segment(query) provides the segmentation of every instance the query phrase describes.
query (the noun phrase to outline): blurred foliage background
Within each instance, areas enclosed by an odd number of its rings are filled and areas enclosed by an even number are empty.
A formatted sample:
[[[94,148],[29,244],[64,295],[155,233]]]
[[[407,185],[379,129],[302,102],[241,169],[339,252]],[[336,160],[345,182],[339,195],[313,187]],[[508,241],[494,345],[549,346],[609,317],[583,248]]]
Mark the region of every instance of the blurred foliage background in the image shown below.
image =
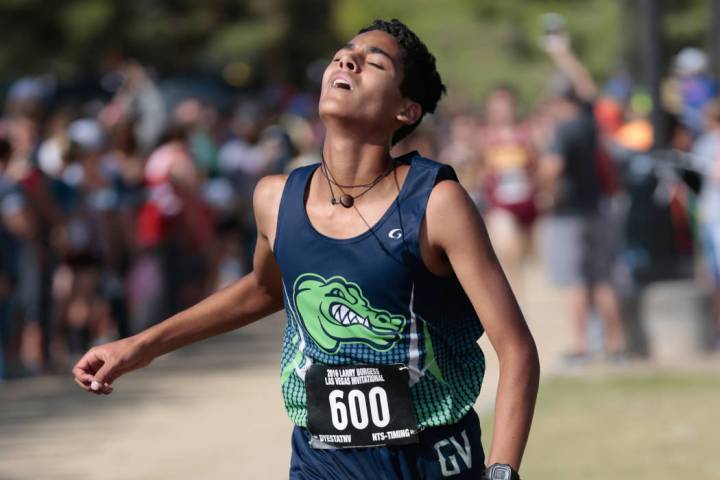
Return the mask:
[[[524,99],[536,98],[545,88],[550,67],[539,47],[542,32],[540,15],[551,10],[564,16],[576,50],[599,80],[621,69],[641,76],[642,60],[642,0],[246,0],[68,0],[51,2],[40,0],[0,0],[0,25],[4,40],[0,45],[0,88],[19,75],[50,73],[61,82],[69,82],[99,74],[118,58],[132,56],[166,76],[191,72],[219,72],[230,86],[260,85],[266,82],[289,82],[305,88],[312,83],[313,68],[331,55],[334,48],[376,17],[397,17],[410,25],[437,56],[440,70],[452,92],[479,100],[490,85],[503,81],[516,81]],[[707,46],[710,39],[711,0],[656,0],[662,11],[663,55],[667,60],[683,45]]]

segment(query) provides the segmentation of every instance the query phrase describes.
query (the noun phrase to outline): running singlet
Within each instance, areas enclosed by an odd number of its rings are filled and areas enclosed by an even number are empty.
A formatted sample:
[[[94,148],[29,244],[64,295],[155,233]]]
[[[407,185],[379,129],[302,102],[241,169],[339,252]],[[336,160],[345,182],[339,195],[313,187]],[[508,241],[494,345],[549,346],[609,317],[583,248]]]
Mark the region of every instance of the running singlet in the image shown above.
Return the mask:
[[[293,422],[300,427],[307,426],[307,400],[304,381],[310,365],[403,364],[408,367],[410,393],[419,429],[457,422],[470,410],[480,391],[485,365],[483,353],[476,343],[484,329],[456,277],[438,277],[429,272],[421,260],[418,237],[430,192],[438,180],[456,178],[450,167],[424,158],[413,152],[397,159],[410,167],[398,197],[372,229],[350,239],[335,239],[322,235],[310,223],[304,205],[304,195],[318,164],[296,169],[289,175],[282,196],[273,251],[282,273],[285,304],[288,320],[283,340],[281,363],[281,384],[286,411]]]
[[[488,128],[484,133],[484,156],[487,172],[485,180],[485,190],[491,207],[501,208],[511,212],[523,225],[531,225],[538,214],[535,204],[535,187],[532,182],[531,171],[533,161],[529,137],[523,127],[514,127],[510,129],[498,131]]]

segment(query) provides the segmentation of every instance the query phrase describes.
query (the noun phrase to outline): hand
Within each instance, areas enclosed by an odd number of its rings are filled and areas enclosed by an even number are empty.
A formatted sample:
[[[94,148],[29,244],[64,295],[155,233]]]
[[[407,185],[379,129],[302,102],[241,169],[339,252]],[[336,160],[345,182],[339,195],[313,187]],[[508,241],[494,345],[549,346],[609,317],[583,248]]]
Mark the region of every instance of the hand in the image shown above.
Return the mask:
[[[141,348],[135,337],[126,338],[91,348],[77,363],[72,370],[75,382],[82,388],[87,391],[98,395],[103,394],[107,395],[113,392],[112,383],[121,375],[148,365],[153,360]]]
[[[140,90],[143,84],[147,81],[148,77],[146,70],[141,64],[134,60],[129,60],[123,66],[121,72],[123,76],[123,81],[122,89],[129,93],[133,94]]]
[[[560,56],[569,52],[570,52],[570,38],[567,33],[553,33],[551,34],[546,34],[543,38],[542,47],[549,56]]]

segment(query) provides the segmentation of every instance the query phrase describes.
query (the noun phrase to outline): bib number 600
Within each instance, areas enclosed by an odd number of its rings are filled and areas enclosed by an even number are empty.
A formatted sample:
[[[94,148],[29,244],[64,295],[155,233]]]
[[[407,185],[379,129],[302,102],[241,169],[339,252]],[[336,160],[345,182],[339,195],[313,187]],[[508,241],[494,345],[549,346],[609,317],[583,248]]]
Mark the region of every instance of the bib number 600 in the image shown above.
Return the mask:
[[[366,397],[362,390],[354,389],[347,393],[347,403],[343,403],[344,391],[336,389],[330,392],[329,397],[332,424],[336,429],[341,431],[348,427],[348,420],[358,431],[366,428],[371,420],[376,427],[383,428],[389,424],[390,418],[387,394],[382,387],[376,386],[371,389]]]

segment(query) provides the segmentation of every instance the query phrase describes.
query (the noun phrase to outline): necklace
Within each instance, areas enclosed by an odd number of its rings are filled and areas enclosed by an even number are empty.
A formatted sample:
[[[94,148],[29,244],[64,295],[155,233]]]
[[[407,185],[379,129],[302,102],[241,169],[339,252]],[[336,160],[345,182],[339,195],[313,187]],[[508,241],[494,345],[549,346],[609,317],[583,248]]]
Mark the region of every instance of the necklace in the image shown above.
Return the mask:
[[[321,169],[328,182],[328,184],[331,194],[331,204],[335,205],[339,203],[346,208],[350,208],[354,206],[355,200],[368,192],[395,169],[396,165],[396,161],[394,159],[386,170],[369,183],[356,185],[343,185],[338,183],[334,178],[323,158],[322,157]],[[344,191],[345,188],[366,188],[361,192],[353,196]],[[339,188],[342,193],[340,196],[339,200],[335,197],[333,188],[332,187],[333,184]]]

